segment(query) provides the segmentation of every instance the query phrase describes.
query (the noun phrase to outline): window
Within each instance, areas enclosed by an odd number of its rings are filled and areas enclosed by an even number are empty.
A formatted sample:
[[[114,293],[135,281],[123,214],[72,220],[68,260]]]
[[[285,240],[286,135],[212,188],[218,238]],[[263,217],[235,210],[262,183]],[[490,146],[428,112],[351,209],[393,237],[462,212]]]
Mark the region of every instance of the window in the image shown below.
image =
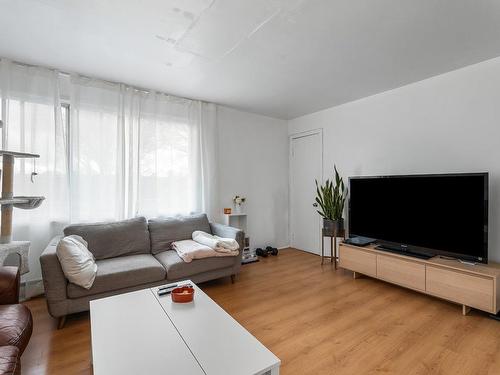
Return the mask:
[[[215,174],[215,105],[203,103],[152,92],[148,93],[127,86],[76,76],[69,76],[45,69],[20,65],[0,60],[0,101],[0,114],[7,124],[2,130],[1,141],[5,148],[39,154],[39,159],[17,159],[15,166],[14,190],[17,195],[45,196],[46,200],[35,210],[16,210],[14,216],[14,239],[32,240],[32,249],[35,259],[52,237],[62,232],[62,228],[70,222],[116,220],[142,215],[149,217],[205,211],[210,215],[217,199],[215,189],[209,188],[217,178]],[[35,170],[38,174],[32,184],[31,177]],[[31,262],[38,270],[38,261]],[[4,82],[9,82],[9,86],[2,86]]]

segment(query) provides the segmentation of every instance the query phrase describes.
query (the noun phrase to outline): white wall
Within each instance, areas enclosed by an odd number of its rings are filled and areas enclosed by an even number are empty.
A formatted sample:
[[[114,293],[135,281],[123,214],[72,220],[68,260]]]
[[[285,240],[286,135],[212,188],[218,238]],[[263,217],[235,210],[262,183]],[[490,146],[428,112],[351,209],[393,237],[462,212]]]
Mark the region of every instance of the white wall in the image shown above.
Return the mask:
[[[415,173],[480,172],[486,171],[490,173],[489,257],[500,262],[500,57],[438,76],[400,88],[291,120],[288,125],[290,134],[317,128],[324,128],[324,176],[330,175],[334,162],[344,176]]]
[[[217,115],[218,121],[219,143],[219,193],[221,210],[225,207],[233,207],[232,197],[237,194],[247,197],[244,210],[248,214],[247,225],[247,231],[250,236],[252,248],[271,245],[278,247],[288,246],[288,144],[287,125],[286,121],[235,110],[224,106],[219,106]]]

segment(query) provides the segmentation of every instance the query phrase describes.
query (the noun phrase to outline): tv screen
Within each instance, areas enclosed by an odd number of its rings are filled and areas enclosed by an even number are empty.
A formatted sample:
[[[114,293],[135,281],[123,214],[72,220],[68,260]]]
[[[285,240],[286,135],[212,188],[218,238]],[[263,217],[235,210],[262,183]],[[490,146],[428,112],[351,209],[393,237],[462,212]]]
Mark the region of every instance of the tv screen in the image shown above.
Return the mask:
[[[488,203],[488,173],[474,173],[468,174],[419,175],[400,176],[350,177],[349,182],[349,235],[374,238],[380,242],[399,246],[403,249],[409,248],[431,250],[436,255],[440,254],[487,263],[488,253],[487,247]]]

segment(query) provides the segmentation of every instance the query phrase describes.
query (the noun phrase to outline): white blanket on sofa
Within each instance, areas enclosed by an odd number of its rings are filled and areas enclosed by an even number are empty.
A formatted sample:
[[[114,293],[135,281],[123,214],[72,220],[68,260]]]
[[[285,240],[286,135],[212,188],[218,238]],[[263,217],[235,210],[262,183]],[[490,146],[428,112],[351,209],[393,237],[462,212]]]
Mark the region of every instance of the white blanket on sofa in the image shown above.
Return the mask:
[[[177,253],[181,259],[188,263],[195,259],[201,259],[210,257],[231,256],[236,256],[240,253],[237,251],[218,251],[208,246],[204,245],[192,240],[183,240],[179,241],[172,242],[172,247]]]
[[[201,231],[194,231],[192,234],[192,239],[200,244],[205,245],[219,252],[223,252],[230,253],[239,250],[239,246],[238,242],[234,239],[228,238],[223,238]]]

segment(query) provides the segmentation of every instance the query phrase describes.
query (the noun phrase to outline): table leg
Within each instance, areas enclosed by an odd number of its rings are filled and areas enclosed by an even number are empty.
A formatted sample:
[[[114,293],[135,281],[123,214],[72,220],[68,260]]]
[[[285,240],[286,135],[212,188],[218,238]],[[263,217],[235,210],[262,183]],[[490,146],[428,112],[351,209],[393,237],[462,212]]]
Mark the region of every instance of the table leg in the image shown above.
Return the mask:
[[[462,313],[464,316],[468,314],[471,310],[471,307],[464,305],[462,305]]]

